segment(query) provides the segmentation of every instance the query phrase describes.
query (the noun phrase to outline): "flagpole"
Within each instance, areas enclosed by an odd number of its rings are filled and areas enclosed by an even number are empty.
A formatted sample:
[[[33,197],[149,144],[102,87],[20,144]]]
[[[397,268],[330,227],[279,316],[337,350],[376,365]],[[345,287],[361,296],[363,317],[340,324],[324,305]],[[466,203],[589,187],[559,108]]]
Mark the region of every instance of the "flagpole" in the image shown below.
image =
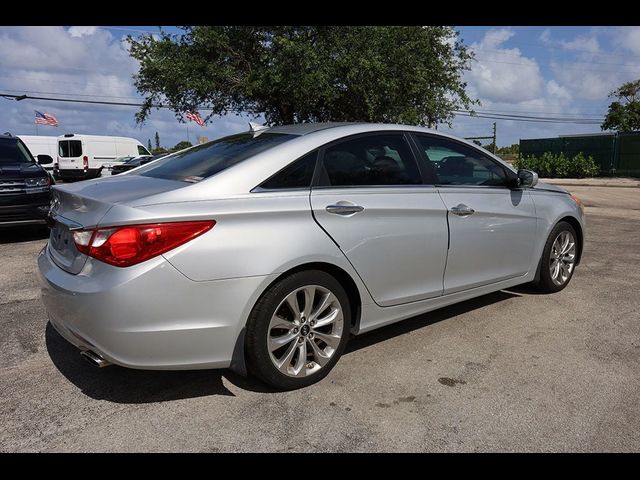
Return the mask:
[[[35,123],[36,133],[37,136],[38,134],[38,125],[39,124]]]
[[[190,142],[189,133],[188,122],[186,123],[187,133],[187,142]]]

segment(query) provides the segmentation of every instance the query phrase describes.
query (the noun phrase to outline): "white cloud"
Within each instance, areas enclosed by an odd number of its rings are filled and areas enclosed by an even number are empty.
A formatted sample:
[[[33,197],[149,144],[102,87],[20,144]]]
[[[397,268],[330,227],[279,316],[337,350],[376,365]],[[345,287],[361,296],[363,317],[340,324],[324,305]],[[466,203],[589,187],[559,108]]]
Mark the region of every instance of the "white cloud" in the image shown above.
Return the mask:
[[[597,37],[594,33],[579,35],[571,40],[563,40],[565,39],[556,40],[552,39],[551,30],[546,28],[539,37],[542,43],[552,46],[556,46],[568,51],[573,51],[592,54],[599,53],[601,50],[599,42]]]
[[[613,43],[617,46],[631,52],[635,55],[640,55],[640,27],[619,27],[613,31]]]
[[[525,57],[518,48],[507,48],[502,45],[516,34],[512,29],[501,28],[489,30],[481,41],[471,45],[476,59],[466,77],[471,88],[482,100],[495,102],[516,103],[533,99],[539,96],[543,82],[539,67],[535,59]]]
[[[68,29],[69,34],[73,37],[81,37],[85,35],[93,35],[96,31],[98,27],[92,26],[73,26]]]

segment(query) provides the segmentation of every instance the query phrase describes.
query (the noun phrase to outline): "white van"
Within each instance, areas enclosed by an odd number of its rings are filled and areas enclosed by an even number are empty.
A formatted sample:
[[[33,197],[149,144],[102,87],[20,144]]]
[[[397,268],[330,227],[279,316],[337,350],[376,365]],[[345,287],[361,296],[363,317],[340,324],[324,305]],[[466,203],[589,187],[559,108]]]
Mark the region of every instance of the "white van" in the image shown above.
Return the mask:
[[[110,175],[109,167],[118,163],[118,159],[125,157],[132,157],[142,155],[151,155],[145,146],[135,138],[74,134],[66,134],[58,137],[57,163],[54,170],[61,179],[79,179],[94,178],[103,174]]]
[[[37,159],[37,155],[49,155],[55,163],[57,157],[58,147],[58,136],[43,136],[21,135],[17,135],[24,143],[27,146],[33,157]],[[53,163],[50,164],[42,165],[47,171],[51,172],[54,167]]]

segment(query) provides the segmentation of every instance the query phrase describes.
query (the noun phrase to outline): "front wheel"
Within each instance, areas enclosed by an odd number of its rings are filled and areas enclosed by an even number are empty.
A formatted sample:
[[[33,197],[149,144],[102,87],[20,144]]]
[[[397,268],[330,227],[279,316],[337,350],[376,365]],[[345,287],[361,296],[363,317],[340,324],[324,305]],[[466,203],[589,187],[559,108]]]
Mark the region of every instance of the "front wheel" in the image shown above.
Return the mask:
[[[293,274],[279,281],[268,289],[254,307],[247,322],[246,349],[249,370],[266,383],[280,389],[290,390],[310,385],[324,378],[338,361],[348,340],[351,315],[349,302],[345,290],[335,278],[323,271],[301,271]]]
[[[550,234],[545,245],[541,259],[539,280],[534,284],[538,289],[544,292],[551,293],[557,292],[565,288],[571,280],[574,270],[577,257],[577,236],[574,227],[566,222],[559,222],[553,229]]]

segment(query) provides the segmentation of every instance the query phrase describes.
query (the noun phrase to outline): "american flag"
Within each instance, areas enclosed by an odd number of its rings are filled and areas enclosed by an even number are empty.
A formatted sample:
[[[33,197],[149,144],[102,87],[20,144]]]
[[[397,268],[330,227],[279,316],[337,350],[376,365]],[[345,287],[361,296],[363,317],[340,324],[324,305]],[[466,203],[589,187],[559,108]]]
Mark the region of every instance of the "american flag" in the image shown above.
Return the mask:
[[[204,121],[198,112],[188,112],[186,115],[187,119],[196,123],[201,126],[202,126],[206,125]]]
[[[34,110],[35,114],[35,123],[37,124],[48,125],[57,127],[58,125],[58,120],[52,115],[46,113],[42,113]]]

